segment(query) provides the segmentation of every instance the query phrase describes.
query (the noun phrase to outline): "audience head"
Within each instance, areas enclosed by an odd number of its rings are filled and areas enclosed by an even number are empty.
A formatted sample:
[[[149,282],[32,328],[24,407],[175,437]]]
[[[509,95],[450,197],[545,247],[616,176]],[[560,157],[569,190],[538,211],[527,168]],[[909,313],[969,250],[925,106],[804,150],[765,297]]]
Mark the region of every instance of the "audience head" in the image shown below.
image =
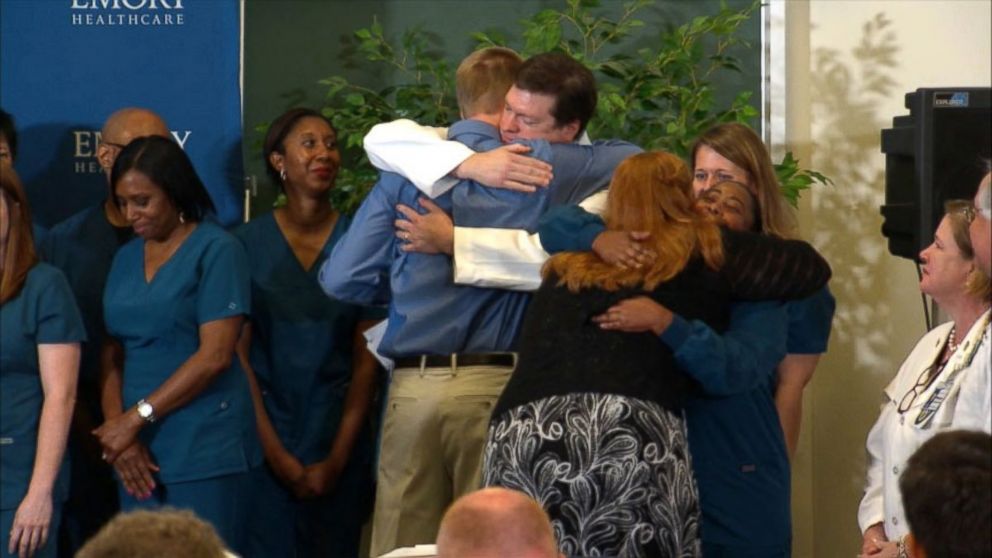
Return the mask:
[[[518,139],[543,139],[553,142],[563,143],[575,141],[583,131],[595,112],[597,101],[596,83],[592,72],[581,63],[565,53],[554,52],[534,55],[521,65],[514,84],[506,94],[504,111],[500,121],[501,136],[505,143]]]
[[[268,176],[285,192],[289,192],[287,185],[309,186],[322,195],[333,185],[340,167],[341,157],[337,142],[337,133],[329,119],[319,112],[308,108],[293,108],[280,115],[269,127],[263,143],[263,155]]]
[[[482,115],[489,116],[497,122],[503,110],[506,94],[512,85],[523,62],[522,58],[514,50],[504,47],[490,47],[477,50],[465,58],[458,67],[455,75],[456,95],[462,118],[472,118]]]
[[[739,231],[761,232],[761,225],[757,201],[746,185],[735,181],[724,181],[716,184],[703,191],[697,200],[697,207],[707,214],[712,216],[722,225],[732,230]]]
[[[0,160],[5,160],[9,163],[13,163],[16,159],[17,155],[17,134],[15,124],[12,115],[1,109],[0,110]]]
[[[0,305],[14,297],[22,287],[29,271],[37,261],[32,231],[30,211],[27,197],[15,171],[9,161],[4,160],[0,162],[0,267]]]
[[[992,183],[992,172],[985,175],[980,184],[973,201],[975,214],[969,228],[970,237],[975,253],[975,258],[980,269],[988,276],[992,276]]]
[[[780,187],[768,151],[758,135],[748,126],[738,123],[723,123],[710,128],[695,141],[691,151],[691,158],[693,166],[693,188],[697,196],[718,182],[733,181],[745,184],[758,202],[760,219],[763,232],[781,237],[790,237],[794,235],[795,227],[794,217],[781,194]]]
[[[438,558],[502,558],[511,556],[517,558],[560,558],[548,516],[538,504],[524,493],[503,488],[486,488],[463,496],[451,505],[442,519],[437,539]]]
[[[173,510],[167,508],[153,511],[144,510],[118,514],[84,545],[75,558],[172,558],[176,557],[193,558],[223,558],[225,554],[224,545],[212,526],[197,517],[189,510]]]
[[[198,222],[207,214],[214,211],[214,206],[204,186],[187,155],[174,141],[157,136],[145,136],[134,140],[123,149],[113,165],[111,183],[122,214],[133,228],[135,233],[145,239],[162,240],[168,237],[179,224],[189,221]]]
[[[986,302],[990,300],[990,278],[980,270],[976,262],[975,253],[969,234],[969,214],[970,202],[963,200],[950,200],[945,205],[946,212],[935,233],[933,242],[919,254],[922,268],[921,290],[939,302],[946,302],[960,294],[970,296]]]
[[[938,433],[923,444],[910,458],[899,482],[906,519],[911,532],[906,541],[910,555],[916,558],[967,558],[992,556],[992,436],[983,432],[958,430]]]
[[[170,138],[170,132],[168,127],[160,116],[147,109],[130,107],[118,110],[108,117],[101,131],[100,141],[97,147],[97,158],[109,181],[115,160],[124,148],[134,139],[146,136],[159,136],[165,138]]]

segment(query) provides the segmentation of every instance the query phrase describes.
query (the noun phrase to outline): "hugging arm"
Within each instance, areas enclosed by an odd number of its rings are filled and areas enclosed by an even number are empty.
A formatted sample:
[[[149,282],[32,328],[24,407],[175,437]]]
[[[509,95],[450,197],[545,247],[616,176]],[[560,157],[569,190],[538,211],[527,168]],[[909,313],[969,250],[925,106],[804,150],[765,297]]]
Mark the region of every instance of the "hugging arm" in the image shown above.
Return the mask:
[[[729,280],[734,297],[741,300],[791,300],[809,296],[825,286],[831,277],[831,269],[825,259],[810,245],[803,241],[782,239],[766,235],[733,231],[723,228],[722,233],[726,260],[721,272]]]
[[[528,192],[548,185],[551,177],[551,168],[548,164],[524,155],[531,150],[524,145],[510,145],[484,153],[477,153],[460,142],[447,140],[447,129],[419,125],[408,118],[375,125],[364,139],[363,144],[370,161],[378,169],[397,173],[405,177],[428,197],[434,198],[453,188],[460,179],[471,179],[488,186]]]

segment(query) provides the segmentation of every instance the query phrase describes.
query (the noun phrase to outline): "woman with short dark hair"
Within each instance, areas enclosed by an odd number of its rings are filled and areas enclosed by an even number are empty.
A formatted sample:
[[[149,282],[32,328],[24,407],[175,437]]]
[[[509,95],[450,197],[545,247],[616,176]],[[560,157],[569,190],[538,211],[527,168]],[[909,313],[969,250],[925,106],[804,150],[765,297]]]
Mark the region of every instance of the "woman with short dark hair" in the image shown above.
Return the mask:
[[[118,249],[104,291],[104,319],[111,339],[105,348],[101,385],[105,422],[94,431],[103,447],[105,459],[114,466],[121,480],[122,510],[168,505],[190,509],[212,524],[232,549],[241,549],[251,469],[261,462],[248,381],[234,353],[244,316],[249,312],[250,285],[245,254],[239,242],[207,218],[214,206],[186,154],[171,140],[154,136],[136,139],[123,149],[112,168],[111,182],[118,205],[138,237]]]
[[[296,107],[271,123],[262,148],[268,175],[286,196],[286,204],[251,220],[233,232],[247,251],[254,306],[239,342],[239,356],[259,385],[253,391],[257,423],[268,467],[256,485],[250,521],[249,556],[357,556],[362,525],[367,517],[372,498],[371,460],[373,440],[368,418],[376,375],[376,364],[364,346],[363,332],[371,323],[369,310],[326,297],[319,285],[318,272],[348,228],[351,218],[340,214],[328,199],[341,163],[336,132],[328,119],[316,111]]]

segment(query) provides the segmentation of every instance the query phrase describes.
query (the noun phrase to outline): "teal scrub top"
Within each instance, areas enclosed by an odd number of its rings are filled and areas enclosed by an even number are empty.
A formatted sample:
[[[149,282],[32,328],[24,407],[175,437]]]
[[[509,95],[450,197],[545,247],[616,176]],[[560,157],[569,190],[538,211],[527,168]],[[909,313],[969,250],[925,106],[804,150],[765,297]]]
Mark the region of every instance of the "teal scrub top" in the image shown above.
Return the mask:
[[[40,416],[44,395],[41,382],[38,358],[38,345],[73,343],[84,341],[86,337],[82,321],[69,286],[61,272],[48,264],[39,263],[30,269],[21,291],[13,298],[0,306],[0,509],[15,509],[26,494],[34,465]],[[54,501],[63,501],[67,492],[68,473],[65,459],[53,495]]]
[[[134,236],[130,228],[114,227],[106,218],[102,203],[83,210],[53,227],[41,245],[40,253],[43,260],[59,268],[65,275],[74,294],[86,328],[88,340],[83,346],[80,373],[81,396],[85,389],[92,393],[98,382],[100,363],[100,352],[104,330],[102,299],[106,279],[116,251]],[[98,401],[78,401],[77,404],[88,405],[93,416],[102,416],[102,410]]]
[[[318,282],[318,273],[332,249],[348,228],[351,219],[340,216],[314,264],[308,269],[302,268],[270,211],[233,231],[246,249],[251,276],[252,304],[251,320],[252,336],[250,359],[261,389],[266,409],[281,440],[287,449],[306,464],[325,458],[336,434],[345,397],[352,375],[353,341],[358,321],[384,316],[384,312],[338,301],[324,294]]]
[[[249,313],[250,288],[246,257],[240,243],[214,223],[201,222],[148,283],[144,274],[144,239],[137,238],[121,247],[114,258],[104,292],[104,315],[108,334],[117,339],[124,348],[123,401],[127,409],[150,394],[175,372],[199,347],[199,328],[203,323]],[[198,480],[246,471],[262,461],[248,384],[238,359],[234,356],[229,367],[191,401],[153,424],[145,426],[139,435],[160,467],[159,478],[164,483]]]

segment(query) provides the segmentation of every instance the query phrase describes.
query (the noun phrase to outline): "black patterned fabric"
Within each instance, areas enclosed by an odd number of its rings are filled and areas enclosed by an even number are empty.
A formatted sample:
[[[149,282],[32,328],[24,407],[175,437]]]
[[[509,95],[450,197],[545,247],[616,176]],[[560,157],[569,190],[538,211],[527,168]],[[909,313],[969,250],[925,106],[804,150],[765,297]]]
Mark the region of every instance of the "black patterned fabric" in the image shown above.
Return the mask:
[[[679,413],[667,410],[653,402],[618,395],[579,393],[545,398],[518,406],[494,420],[490,427],[483,467],[484,484],[501,486],[523,491],[538,501],[549,514],[561,552],[567,556],[598,557],[695,557],[700,555],[698,494],[692,472],[684,423]]]

